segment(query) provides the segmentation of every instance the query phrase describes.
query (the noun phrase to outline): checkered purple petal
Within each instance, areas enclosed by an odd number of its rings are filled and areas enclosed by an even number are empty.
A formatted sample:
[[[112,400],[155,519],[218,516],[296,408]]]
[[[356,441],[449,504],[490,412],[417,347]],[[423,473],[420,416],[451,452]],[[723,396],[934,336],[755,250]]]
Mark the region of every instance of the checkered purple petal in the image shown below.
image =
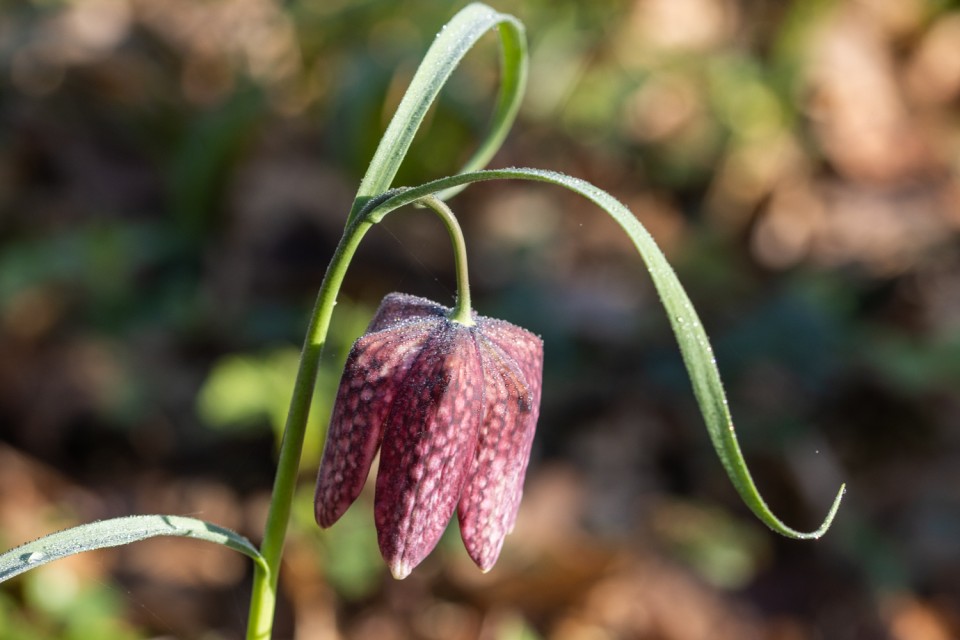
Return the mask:
[[[478,435],[478,448],[459,502],[458,512],[462,538],[469,555],[482,570],[488,571],[497,560],[505,537],[513,528],[522,493],[524,480],[538,416],[542,371],[542,343],[538,337],[518,327],[502,321],[480,318],[476,330],[484,372],[484,415]]]
[[[399,388],[395,401],[387,417],[375,498],[375,519],[381,551],[395,577],[404,578],[434,548],[455,510],[470,462],[474,456],[482,410],[483,372],[479,355],[469,327],[445,320],[424,345]]]

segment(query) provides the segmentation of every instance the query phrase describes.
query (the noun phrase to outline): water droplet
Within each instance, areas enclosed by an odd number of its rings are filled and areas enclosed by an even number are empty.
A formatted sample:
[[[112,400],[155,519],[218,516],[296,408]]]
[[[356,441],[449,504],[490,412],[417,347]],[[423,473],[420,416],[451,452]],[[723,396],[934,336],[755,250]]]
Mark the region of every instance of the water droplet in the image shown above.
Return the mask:
[[[24,559],[25,563],[30,564],[35,564],[43,560],[47,556],[42,552],[30,552]]]

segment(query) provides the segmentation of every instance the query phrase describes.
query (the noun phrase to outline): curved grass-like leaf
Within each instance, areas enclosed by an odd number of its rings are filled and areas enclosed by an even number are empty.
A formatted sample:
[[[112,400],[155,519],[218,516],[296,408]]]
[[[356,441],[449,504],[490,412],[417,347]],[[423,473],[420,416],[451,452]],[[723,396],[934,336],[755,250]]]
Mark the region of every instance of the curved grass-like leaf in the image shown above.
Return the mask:
[[[668,316],[675,335],[712,443],[732,483],[749,508],[773,530],[786,536],[799,539],[818,538],[828,529],[838,509],[845,490],[842,486],[822,524],[815,531],[803,532],[789,527],[773,514],[761,496],[752,478],[738,443],[727,401],[711,346],[697,314],[671,266],[649,233],[627,208],[608,193],[583,180],[547,170],[511,168],[507,169],[480,171],[436,180],[414,188],[398,189],[379,198],[363,213],[370,222],[378,222],[391,211],[434,193],[475,182],[498,179],[518,179],[549,183],[571,190],[590,200],[610,215],[630,237],[648,269]]]
[[[177,536],[217,543],[245,554],[265,569],[263,558],[254,546],[244,537],[228,529],[193,518],[169,515],[137,515],[94,522],[56,532],[15,548],[0,555],[0,582],[55,560],[86,551],[119,546],[159,536]]]
[[[527,47],[523,25],[512,16],[499,13],[482,3],[473,3],[461,10],[443,27],[426,53],[381,140],[360,186],[348,220],[348,224],[369,201],[389,188],[427,111],[455,68],[480,37],[493,28],[497,28],[501,39],[501,83],[489,131],[475,153],[465,164],[463,172],[481,170],[495,154],[506,137],[515,118],[525,89],[528,64]],[[442,198],[450,197],[464,187],[458,185],[439,194]]]

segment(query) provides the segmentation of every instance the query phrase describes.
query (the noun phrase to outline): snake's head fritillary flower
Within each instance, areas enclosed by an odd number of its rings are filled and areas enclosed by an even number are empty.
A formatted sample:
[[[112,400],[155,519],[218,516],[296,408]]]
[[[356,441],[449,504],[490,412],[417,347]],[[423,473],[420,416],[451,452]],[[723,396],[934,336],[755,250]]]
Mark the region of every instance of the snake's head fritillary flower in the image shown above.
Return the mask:
[[[471,558],[485,572],[497,561],[505,536],[512,530],[517,514],[539,410],[543,356],[542,341],[532,333],[504,321],[474,315],[472,326],[449,319],[450,310],[423,298],[395,293],[385,296],[365,335],[356,341],[348,357],[336,400],[317,481],[315,512],[319,526],[328,527],[338,520],[360,493],[379,448],[380,462],[376,483],[374,511],[380,549],[395,578],[405,578],[435,546],[456,509],[463,541]]]

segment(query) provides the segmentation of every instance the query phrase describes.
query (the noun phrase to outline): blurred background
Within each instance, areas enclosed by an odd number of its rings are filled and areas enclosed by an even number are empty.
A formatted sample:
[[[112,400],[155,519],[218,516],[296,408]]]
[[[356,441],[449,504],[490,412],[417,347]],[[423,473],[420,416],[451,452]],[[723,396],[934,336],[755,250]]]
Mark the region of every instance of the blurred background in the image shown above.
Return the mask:
[[[492,166],[534,166],[581,176],[616,195],[648,227],[679,272],[712,338],[746,457],[772,509],[794,528],[815,528],[842,480],[849,491],[832,531],[817,543],[785,540],[766,530],[740,503],[709,444],[669,327],[633,246],[600,211],[557,189],[515,182],[475,186],[451,202],[467,233],[476,308],[541,333],[547,348],[541,420],[518,525],[491,574],[477,572],[454,531],[404,583],[391,580],[375,546],[370,491],[328,532],[312,524],[312,486],[340,364],[384,294],[396,290],[453,302],[452,254],[442,226],[424,211],[400,211],[369,233],[346,280],[320,382],[282,581],[277,638],[562,640],[839,639],[942,640],[960,637],[960,7],[954,0],[526,0],[492,3],[526,22],[532,53],[530,87],[516,128]],[[272,480],[274,453],[310,308],[365,165],[425,49],[460,4],[337,0],[3,0],[0,13],[0,545],[5,549],[57,529],[100,518],[155,512],[197,516],[259,538]],[[0,587],[0,638],[237,638],[245,625],[250,569],[244,557],[202,543],[170,539],[82,555],[26,574]],[[489,35],[456,72],[414,145],[396,184],[414,184],[454,172],[486,126],[497,82],[497,42]]]

